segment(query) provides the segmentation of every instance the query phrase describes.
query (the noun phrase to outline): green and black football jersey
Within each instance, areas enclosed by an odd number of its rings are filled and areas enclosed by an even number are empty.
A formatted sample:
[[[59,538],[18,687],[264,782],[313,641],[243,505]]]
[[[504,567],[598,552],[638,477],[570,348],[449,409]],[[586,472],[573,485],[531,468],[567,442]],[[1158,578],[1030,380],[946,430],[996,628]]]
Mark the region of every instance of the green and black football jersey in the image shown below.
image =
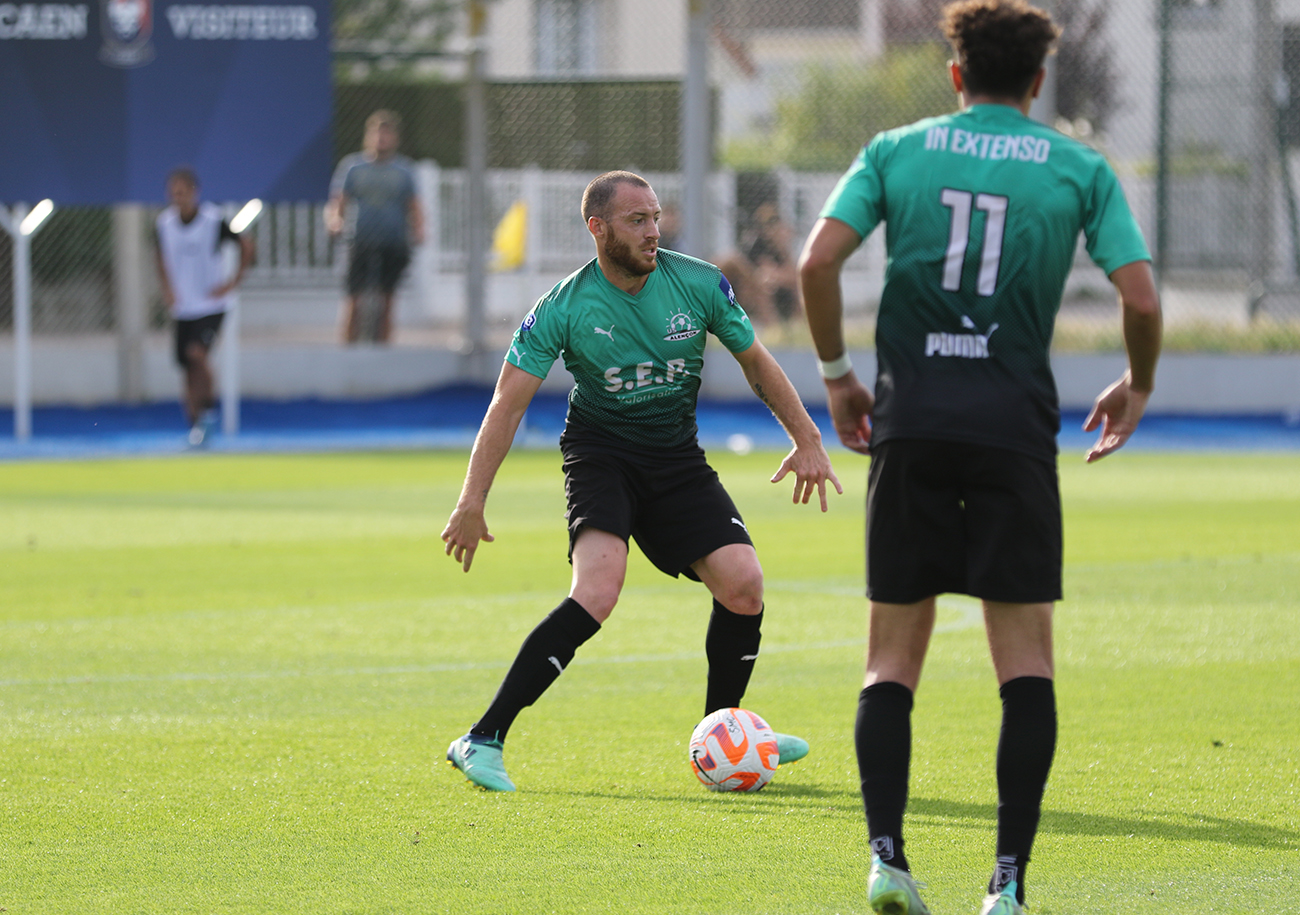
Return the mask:
[[[569,397],[569,423],[621,443],[669,448],[693,441],[696,434],[695,412],[707,333],[713,333],[733,354],[745,351],[754,343],[754,330],[719,268],[692,257],[660,249],[657,267],[635,297],[608,282],[595,259],[554,287],[525,317],[512,342],[505,361],[543,379],[559,356],[576,381]]]
[[[887,265],[876,330],[878,367],[872,441],[918,438],[973,442],[1054,457],[1061,416],[1048,356],[1055,320],[1081,231],[1091,258],[1108,274],[1123,265],[1151,258],[1113,171],[1098,152],[1030,119],[1008,105],[986,104],[878,134],[842,178],[820,214],[846,223],[865,239],[882,220],[886,225]]]

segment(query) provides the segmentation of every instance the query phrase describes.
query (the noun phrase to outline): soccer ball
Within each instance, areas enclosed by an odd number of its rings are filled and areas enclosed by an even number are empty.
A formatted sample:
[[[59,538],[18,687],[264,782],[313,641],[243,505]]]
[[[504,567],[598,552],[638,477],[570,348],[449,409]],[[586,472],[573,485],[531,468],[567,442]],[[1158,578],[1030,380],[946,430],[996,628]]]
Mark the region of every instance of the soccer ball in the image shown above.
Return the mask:
[[[689,747],[689,756],[691,767],[699,781],[712,791],[757,791],[768,783],[779,765],[779,750],[774,732],[760,716],[748,710],[737,708],[725,708],[709,714],[694,728]]]

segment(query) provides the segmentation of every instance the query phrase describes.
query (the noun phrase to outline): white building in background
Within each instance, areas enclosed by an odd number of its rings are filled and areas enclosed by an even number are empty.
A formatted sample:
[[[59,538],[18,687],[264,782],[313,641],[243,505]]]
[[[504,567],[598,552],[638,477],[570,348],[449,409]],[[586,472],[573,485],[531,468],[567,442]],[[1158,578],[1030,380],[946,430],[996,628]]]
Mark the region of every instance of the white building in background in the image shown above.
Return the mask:
[[[689,0],[491,0],[488,25],[489,71],[491,78],[515,79],[563,77],[677,79],[684,75]],[[770,117],[780,87],[791,83],[799,68],[811,61],[869,59],[881,53],[887,39],[886,0],[714,0],[715,22],[711,44],[711,78],[720,100],[720,128],[724,138],[749,131]],[[1149,160],[1155,149],[1159,77],[1158,0],[1109,0],[1108,37],[1119,78],[1120,109],[1110,119],[1108,142],[1113,155],[1122,161]],[[1196,62],[1201,85],[1226,95],[1249,85],[1254,54],[1241,52],[1252,47],[1257,0],[1172,0],[1176,53]],[[1232,121],[1241,104],[1219,110],[1192,102],[1184,120],[1204,123],[1210,139],[1233,130]],[[1272,0],[1279,23],[1300,24],[1300,0]],[[1039,0],[1048,8],[1071,0]]]
[[[653,2],[632,2],[628,0],[493,0],[488,21],[488,71],[491,79],[505,79],[597,77],[614,78],[679,79],[686,69],[685,40],[687,25],[687,0],[657,0]]]
[[[491,79],[571,78],[681,79],[685,75],[689,0],[493,0],[487,30]],[[788,81],[790,72],[812,60],[869,58],[882,48],[880,0],[714,0],[716,13],[711,45],[711,78],[719,97],[720,130],[724,137],[748,131],[771,116],[776,86]]]

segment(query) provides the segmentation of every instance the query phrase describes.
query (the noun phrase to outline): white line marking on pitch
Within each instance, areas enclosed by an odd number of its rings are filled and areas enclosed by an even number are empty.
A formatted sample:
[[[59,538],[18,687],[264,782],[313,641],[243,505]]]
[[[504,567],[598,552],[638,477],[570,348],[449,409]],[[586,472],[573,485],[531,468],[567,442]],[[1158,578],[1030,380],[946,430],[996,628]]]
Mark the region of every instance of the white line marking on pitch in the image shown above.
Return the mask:
[[[76,676],[42,679],[0,679],[0,687],[64,686],[124,683],[221,682],[322,677],[375,676],[446,673],[507,668],[511,660],[376,667],[365,667],[211,673],[181,672],[166,674],[131,674]],[[983,616],[979,600],[962,596],[945,595],[938,599],[940,611],[956,611],[956,619],[936,625],[935,634],[963,631],[980,625]],[[598,664],[660,663],[699,659],[699,651],[681,653],[583,658],[583,665]],[[764,646],[764,654],[780,654],[865,646],[865,637],[808,643]],[[778,585],[768,590],[806,590]],[[837,593],[823,589],[813,593]]]

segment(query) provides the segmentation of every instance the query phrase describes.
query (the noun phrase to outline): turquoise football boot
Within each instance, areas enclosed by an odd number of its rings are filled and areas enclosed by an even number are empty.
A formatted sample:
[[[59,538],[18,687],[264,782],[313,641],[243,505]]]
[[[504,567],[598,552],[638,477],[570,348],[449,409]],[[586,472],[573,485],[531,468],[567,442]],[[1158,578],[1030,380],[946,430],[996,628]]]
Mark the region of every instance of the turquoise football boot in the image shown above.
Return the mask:
[[[886,864],[873,854],[868,880],[868,903],[878,915],[930,915],[930,911],[919,896],[916,882],[907,871]]]
[[[469,781],[485,790],[513,792],[517,789],[506,773],[502,757],[503,745],[501,741],[472,734],[467,734],[452,742],[447,751],[447,760],[464,774]]]
[[[1011,881],[1000,893],[987,895],[980,911],[980,915],[1025,915],[1024,909],[1017,900],[1017,881]]]
[[[809,753],[809,744],[803,739],[793,735],[778,733],[773,732],[778,745],[779,757],[779,765],[786,765],[803,759]]]

